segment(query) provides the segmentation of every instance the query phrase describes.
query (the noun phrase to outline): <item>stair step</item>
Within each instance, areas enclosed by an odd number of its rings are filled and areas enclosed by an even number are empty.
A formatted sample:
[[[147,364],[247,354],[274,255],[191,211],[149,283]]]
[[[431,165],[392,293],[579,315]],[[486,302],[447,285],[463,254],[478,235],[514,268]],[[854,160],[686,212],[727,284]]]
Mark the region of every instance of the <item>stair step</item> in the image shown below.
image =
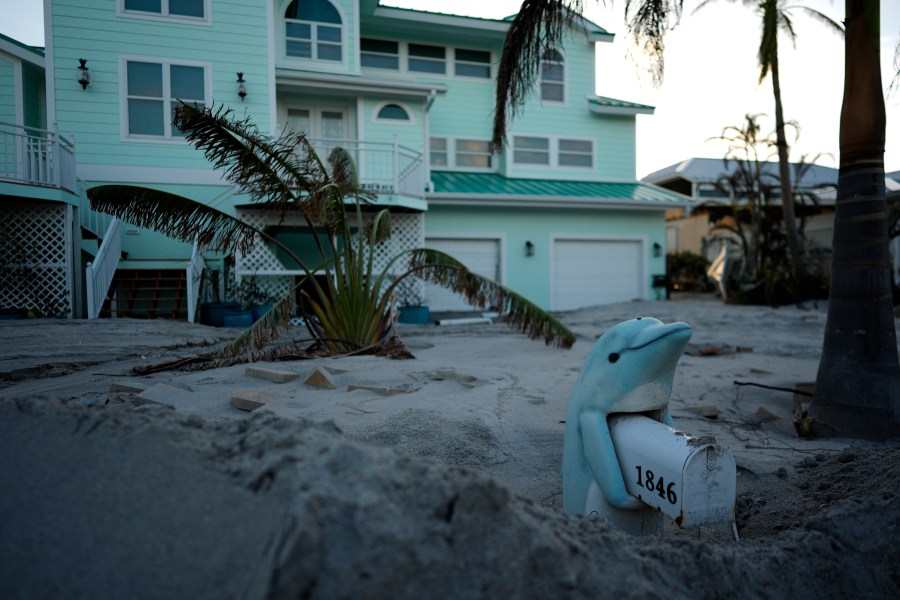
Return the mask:
[[[101,311],[101,316],[112,316],[112,296],[116,298],[115,315],[133,318],[154,318],[187,319],[187,286],[185,270],[179,269],[135,269],[119,268],[111,285],[108,296]]]

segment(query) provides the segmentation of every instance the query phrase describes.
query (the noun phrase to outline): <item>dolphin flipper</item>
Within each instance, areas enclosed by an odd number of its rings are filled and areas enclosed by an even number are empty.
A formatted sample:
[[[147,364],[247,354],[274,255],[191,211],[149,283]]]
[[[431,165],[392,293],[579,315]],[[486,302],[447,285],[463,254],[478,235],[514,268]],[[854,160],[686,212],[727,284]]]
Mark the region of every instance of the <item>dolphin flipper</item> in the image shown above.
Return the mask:
[[[580,416],[580,422],[584,453],[594,479],[599,486],[608,502],[615,507],[623,509],[636,509],[641,507],[642,503],[627,492],[609,430],[606,415],[598,411],[585,411]]]

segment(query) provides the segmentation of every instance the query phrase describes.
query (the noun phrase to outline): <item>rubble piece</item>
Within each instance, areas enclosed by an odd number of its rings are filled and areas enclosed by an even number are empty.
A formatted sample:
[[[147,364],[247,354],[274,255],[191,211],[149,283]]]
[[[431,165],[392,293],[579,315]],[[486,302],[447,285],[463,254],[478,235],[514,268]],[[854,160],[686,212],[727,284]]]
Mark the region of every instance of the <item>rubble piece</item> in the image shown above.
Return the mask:
[[[683,408],[687,412],[698,415],[705,418],[714,420],[717,419],[719,414],[717,405],[700,405],[698,406],[691,406]]]
[[[294,380],[298,378],[299,374],[291,372],[274,369],[266,367],[246,367],[244,374],[246,376],[264,380],[276,383],[286,383]]]
[[[455,381],[468,388],[472,388],[477,380],[477,377],[467,374],[458,372],[452,369],[443,369],[437,371],[433,376],[433,380],[439,381],[450,380]]]
[[[321,366],[317,366],[303,383],[308,386],[320,389],[335,389],[336,385],[333,377],[329,370]]]
[[[348,392],[359,390],[371,391],[379,394],[385,396],[410,393],[421,389],[417,386],[407,385],[392,387],[358,384],[352,384],[347,387]]]
[[[111,383],[108,392],[111,393],[126,393],[139,394],[146,390],[148,387],[144,382],[130,381],[119,381]]]
[[[236,391],[231,397],[230,402],[231,406],[241,410],[250,412],[266,406],[268,400],[270,400],[275,397],[269,393],[253,390]]]
[[[339,402],[338,405],[357,411],[364,414],[370,414],[379,412],[378,410],[372,409],[365,406],[361,403],[354,404],[342,402]]]

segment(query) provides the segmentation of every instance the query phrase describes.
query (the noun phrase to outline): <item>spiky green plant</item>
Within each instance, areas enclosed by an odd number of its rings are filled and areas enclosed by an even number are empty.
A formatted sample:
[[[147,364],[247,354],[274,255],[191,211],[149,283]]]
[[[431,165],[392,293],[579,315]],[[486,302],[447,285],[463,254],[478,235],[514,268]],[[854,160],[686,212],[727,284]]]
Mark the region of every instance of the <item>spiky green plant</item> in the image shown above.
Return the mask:
[[[379,210],[367,226],[362,209],[373,197],[360,187],[353,160],[345,150],[336,147],[325,165],[302,132],[287,132],[273,141],[260,134],[249,119],[235,120],[225,108],[201,110],[182,103],[176,111],[175,124],[215,167],[224,171],[226,179],[257,204],[273,211],[283,220],[297,214],[305,220],[318,250],[320,264],[310,266],[274,238],[233,216],[208,205],[162,191],[131,186],[98,186],[88,191],[92,208],[189,243],[197,239],[205,246],[220,252],[249,252],[258,238],[278,246],[306,273],[295,289],[309,281],[313,292],[300,292],[309,308],[305,321],[313,338],[323,350],[337,354],[380,350],[395,334],[393,324],[394,292],[402,281],[413,276],[458,290],[476,307],[499,307],[508,324],[534,338],[566,349],[574,343],[575,337],[560,321],[510,289],[472,272],[447,254],[422,248],[396,254],[380,272],[374,271],[375,246],[390,235],[389,211]],[[227,355],[253,354],[284,331],[294,308],[293,290],[228,348]],[[323,285],[312,274],[325,273]],[[402,273],[393,272],[402,265]]]

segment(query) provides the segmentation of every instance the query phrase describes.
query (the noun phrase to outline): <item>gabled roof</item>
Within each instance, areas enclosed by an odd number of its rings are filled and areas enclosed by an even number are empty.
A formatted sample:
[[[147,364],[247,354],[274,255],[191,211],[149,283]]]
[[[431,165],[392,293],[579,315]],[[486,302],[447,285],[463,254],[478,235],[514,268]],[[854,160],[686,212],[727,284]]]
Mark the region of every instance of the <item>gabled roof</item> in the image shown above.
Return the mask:
[[[4,51],[8,53],[33,64],[40,67],[44,67],[44,49],[40,47],[32,46],[27,45],[3,34],[0,34],[0,51]]]
[[[435,189],[426,195],[429,204],[458,204],[574,207],[656,209],[679,208],[692,205],[693,201],[685,196],[656,186],[638,182],[584,181],[510,178],[494,173],[480,173],[433,171],[430,176]]]
[[[729,161],[727,167],[721,158],[691,158],[652,173],[642,178],[643,181],[657,185],[661,185],[678,180],[682,180],[694,183],[714,183],[723,177],[734,173],[738,167],[734,161]],[[800,187],[807,188],[817,188],[837,184],[839,169],[812,164],[806,171],[799,183]],[[779,170],[777,162],[761,162],[763,175],[777,179]],[[795,167],[798,163],[790,163]],[[792,170],[792,177],[796,172]]]

